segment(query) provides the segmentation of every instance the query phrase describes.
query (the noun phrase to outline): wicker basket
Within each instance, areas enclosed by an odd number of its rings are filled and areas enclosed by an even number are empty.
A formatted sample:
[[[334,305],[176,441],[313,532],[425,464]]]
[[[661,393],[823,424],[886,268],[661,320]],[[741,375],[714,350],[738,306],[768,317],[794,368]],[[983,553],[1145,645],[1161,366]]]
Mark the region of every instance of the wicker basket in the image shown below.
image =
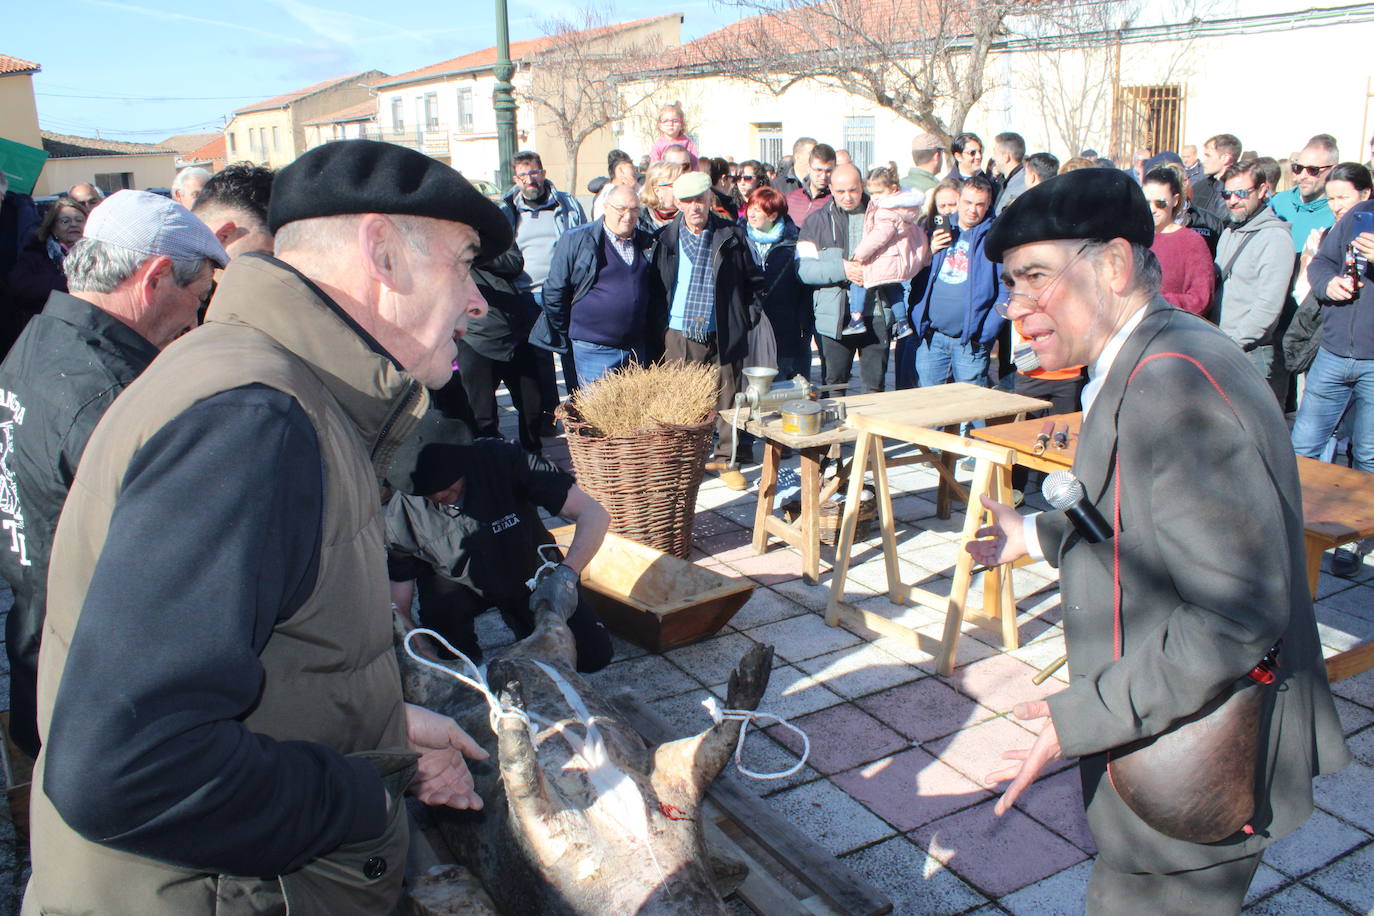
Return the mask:
[[[562,421],[578,485],[606,508],[611,518],[610,531],[684,560],[690,557],[696,500],[717,419],[714,409],[701,424],[682,426],[664,424],[629,437],[601,437],[592,435],[569,402],[560,405],[555,415]]]
[[[828,546],[836,546],[843,515],[844,500],[841,496],[838,501],[832,498],[821,504],[819,508],[818,529],[820,542]],[[877,515],[877,502],[872,489],[866,486],[863,490],[856,528],[855,541],[861,540],[866,537]],[[783,505],[784,519],[789,523],[795,523],[800,517],[801,507],[798,499]]]

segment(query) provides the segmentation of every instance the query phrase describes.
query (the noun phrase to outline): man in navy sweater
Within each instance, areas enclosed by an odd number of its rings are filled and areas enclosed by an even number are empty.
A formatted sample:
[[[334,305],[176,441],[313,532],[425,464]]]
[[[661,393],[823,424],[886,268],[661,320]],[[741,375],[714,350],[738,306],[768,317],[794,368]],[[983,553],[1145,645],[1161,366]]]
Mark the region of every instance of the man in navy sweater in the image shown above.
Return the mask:
[[[633,188],[617,187],[608,196],[603,218],[563,235],[555,245],[543,291],[543,304],[553,333],[560,337],[560,344],[571,342],[579,385],[595,381],[607,372],[633,362],[646,363],[649,293],[649,264],[647,252],[653,239],[637,226],[641,206]]]

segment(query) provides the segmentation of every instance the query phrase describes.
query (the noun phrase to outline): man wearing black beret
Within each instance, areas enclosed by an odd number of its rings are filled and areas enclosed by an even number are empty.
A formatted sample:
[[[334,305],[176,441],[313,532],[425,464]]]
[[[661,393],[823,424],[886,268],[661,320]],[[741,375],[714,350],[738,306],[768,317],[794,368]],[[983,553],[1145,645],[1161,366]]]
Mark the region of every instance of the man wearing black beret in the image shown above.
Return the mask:
[[[1017,763],[988,777],[989,783],[1012,780],[995,811],[1003,814],[1051,760],[1078,756],[1089,825],[1099,851],[1086,896],[1089,914],[1238,913],[1265,846],[1300,827],[1312,810],[1311,778],[1343,767],[1349,760],[1326,678],[1306,579],[1299,480],[1284,420],[1268,388],[1231,339],[1209,324],[1159,297],[1160,268],[1151,250],[1152,223],[1142,192],[1124,172],[1092,169],[1066,173],[1032,188],[1010,205],[987,238],[988,257],[1001,261],[1010,296],[1004,307],[1048,369],[1087,364],[1091,378],[1083,393],[1084,419],[1072,470],[1085,492],[1075,506],[1023,518],[1012,509],[984,498],[993,520],[967,548],[983,564],[1005,563],[1027,554],[1059,567],[1070,686],[1045,700],[1017,705],[1019,719],[1049,718],[1032,748],[1005,754]],[[1095,507],[1111,535],[1078,529],[1085,503]]]
[[[407,834],[403,791],[429,804],[481,807],[462,757],[486,756],[452,720],[403,703],[394,652],[378,482],[427,409],[427,389],[448,381],[457,338],[486,307],[468,274],[475,257],[506,250],[512,233],[498,210],[450,167],[399,146],[354,139],[315,148],[277,174],[268,216],[276,255],[241,255],[225,270],[203,325],[175,342],[115,402],[91,438],[54,540],[46,630],[39,662],[39,724],[44,746],[35,770],[32,815],[32,873],[24,906],[28,911],[167,915],[293,911],[372,915],[395,910],[405,869]]]

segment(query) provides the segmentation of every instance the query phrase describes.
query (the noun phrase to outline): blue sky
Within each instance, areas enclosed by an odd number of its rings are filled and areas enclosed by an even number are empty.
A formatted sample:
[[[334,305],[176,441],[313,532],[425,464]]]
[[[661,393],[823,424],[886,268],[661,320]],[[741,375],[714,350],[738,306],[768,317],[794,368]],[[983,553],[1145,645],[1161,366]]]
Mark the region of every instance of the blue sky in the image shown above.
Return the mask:
[[[156,143],[173,134],[217,130],[233,109],[335,76],[371,69],[399,73],[495,44],[494,0],[410,0],[393,4],[352,0],[231,0],[227,3],[190,5],[169,0],[65,0],[60,4],[28,2],[8,9],[0,52],[42,64],[33,81],[41,127],[57,132]],[[623,0],[609,11],[616,22],[676,11],[684,14],[683,37],[687,41],[740,17],[739,11],[715,0],[692,0],[667,6],[646,0]],[[539,4],[508,0],[512,41],[540,36],[550,20],[560,17],[578,18],[585,5],[556,0]]]

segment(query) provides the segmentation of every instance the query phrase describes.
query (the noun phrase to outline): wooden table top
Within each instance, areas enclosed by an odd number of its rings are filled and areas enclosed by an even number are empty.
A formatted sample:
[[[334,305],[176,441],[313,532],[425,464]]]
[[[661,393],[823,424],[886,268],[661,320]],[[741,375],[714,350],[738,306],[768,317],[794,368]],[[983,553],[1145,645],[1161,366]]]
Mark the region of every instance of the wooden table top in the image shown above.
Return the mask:
[[[999,419],[1052,406],[1049,402],[966,383],[952,383],[944,385],[857,395],[819,401],[822,406],[838,401],[845,404],[849,415],[861,415],[888,419],[916,426],[938,428],[979,420]],[[783,433],[780,416],[772,416],[764,422],[748,421],[744,427],[748,431],[791,448],[814,448],[857,439],[857,431],[848,425],[832,425],[813,437]],[[731,422],[735,413],[733,409],[721,412],[727,422]]]
[[[1305,457],[1297,457],[1297,464],[1302,490],[1305,533],[1330,547],[1374,535],[1374,475]],[[1028,456],[1045,420],[1053,419],[1057,425],[1067,422],[1070,431],[1069,448],[1063,449],[1049,448],[1038,458],[1065,467],[1072,466],[1082,419],[1081,412],[993,426],[972,431],[971,435],[994,444],[1014,449]]]

